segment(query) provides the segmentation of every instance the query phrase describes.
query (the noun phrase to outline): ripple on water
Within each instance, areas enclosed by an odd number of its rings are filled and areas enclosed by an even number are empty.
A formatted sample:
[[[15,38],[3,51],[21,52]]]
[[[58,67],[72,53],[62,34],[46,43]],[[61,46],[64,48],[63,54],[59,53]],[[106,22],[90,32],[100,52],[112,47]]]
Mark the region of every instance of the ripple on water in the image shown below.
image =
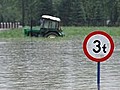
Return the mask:
[[[73,40],[69,40],[67,41],[53,42],[49,42],[45,41],[39,42],[0,42],[0,89],[3,90],[97,90],[96,81],[96,63],[89,60],[86,57],[83,53],[82,48],[82,43],[77,40],[71,41]],[[101,90],[119,90],[120,86],[120,60],[119,62],[120,55],[116,51],[111,58],[107,61],[101,63]]]

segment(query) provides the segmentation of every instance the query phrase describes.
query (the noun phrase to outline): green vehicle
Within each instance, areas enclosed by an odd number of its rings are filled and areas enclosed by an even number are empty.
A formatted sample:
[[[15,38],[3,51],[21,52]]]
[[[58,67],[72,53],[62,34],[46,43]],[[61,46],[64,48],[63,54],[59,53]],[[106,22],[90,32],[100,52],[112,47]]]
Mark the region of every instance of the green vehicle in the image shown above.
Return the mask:
[[[29,36],[42,37],[54,38],[59,36],[63,37],[64,35],[63,31],[61,29],[60,24],[60,20],[61,22],[60,18],[55,17],[47,15],[43,15],[40,21],[41,23],[40,27],[30,27],[32,28],[28,27],[24,28],[24,32],[25,36]]]

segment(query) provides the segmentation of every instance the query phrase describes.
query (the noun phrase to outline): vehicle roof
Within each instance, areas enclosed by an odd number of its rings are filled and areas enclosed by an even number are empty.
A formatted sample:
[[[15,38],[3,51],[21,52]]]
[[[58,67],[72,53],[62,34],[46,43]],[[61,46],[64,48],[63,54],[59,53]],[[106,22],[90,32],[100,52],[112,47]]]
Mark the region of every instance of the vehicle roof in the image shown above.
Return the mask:
[[[49,15],[42,15],[42,18],[48,19],[60,22],[61,21],[60,18],[51,16]]]

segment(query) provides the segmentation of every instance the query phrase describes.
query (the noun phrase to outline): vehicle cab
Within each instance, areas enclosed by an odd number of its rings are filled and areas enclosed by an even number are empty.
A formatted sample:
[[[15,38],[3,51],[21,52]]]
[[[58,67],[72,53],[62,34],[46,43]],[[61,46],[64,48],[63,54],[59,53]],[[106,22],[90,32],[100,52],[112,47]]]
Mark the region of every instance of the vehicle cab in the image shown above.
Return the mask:
[[[40,26],[40,30],[36,30],[32,28],[32,30],[28,29],[30,30],[23,30],[25,31],[25,35],[29,36],[30,35],[39,37],[37,36],[39,36],[51,38],[54,38],[60,36],[64,36],[64,34],[61,29],[60,24],[61,21],[60,18],[47,15],[44,15],[41,17],[40,24],[41,22]]]

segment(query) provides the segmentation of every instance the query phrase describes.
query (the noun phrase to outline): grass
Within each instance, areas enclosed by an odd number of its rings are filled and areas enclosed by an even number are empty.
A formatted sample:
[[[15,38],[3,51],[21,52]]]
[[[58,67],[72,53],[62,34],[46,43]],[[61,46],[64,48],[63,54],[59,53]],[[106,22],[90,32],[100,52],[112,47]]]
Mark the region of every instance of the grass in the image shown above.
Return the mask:
[[[23,30],[19,29],[12,29],[10,30],[0,31],[0,38],[23,38],[24,36]]]
[[[66,33],[67,37],[76,36],[83,37],[90,33],[90,32],[98,30],[107,32],[109,34],[112,36],[120,36],[120,27],[64,27],[64,32]]]
[[[115,37],[120,37],[120,27],[63,27],[63,32],[65,33],[65,37],[61,38],[57,38],[57,40],[62,40],[60,39],[64,40],[73,38],[73,39],[77,37],[79,38],[83,38],[88,34],[93,31],[97,30],[101,30],[106,32],[112,36]],[[22,39],[28,40],[32,39],[29,37],[25,37],[24,34],[24,33],[23,29],[12,29],[10,30],[4,31],[0,31],[0,39],[6,39],[7,40],[9,39],[22,40],[20,39],[24,40]],[[34,40],[47,40],[49,39],[43,38],[32,38]]]

